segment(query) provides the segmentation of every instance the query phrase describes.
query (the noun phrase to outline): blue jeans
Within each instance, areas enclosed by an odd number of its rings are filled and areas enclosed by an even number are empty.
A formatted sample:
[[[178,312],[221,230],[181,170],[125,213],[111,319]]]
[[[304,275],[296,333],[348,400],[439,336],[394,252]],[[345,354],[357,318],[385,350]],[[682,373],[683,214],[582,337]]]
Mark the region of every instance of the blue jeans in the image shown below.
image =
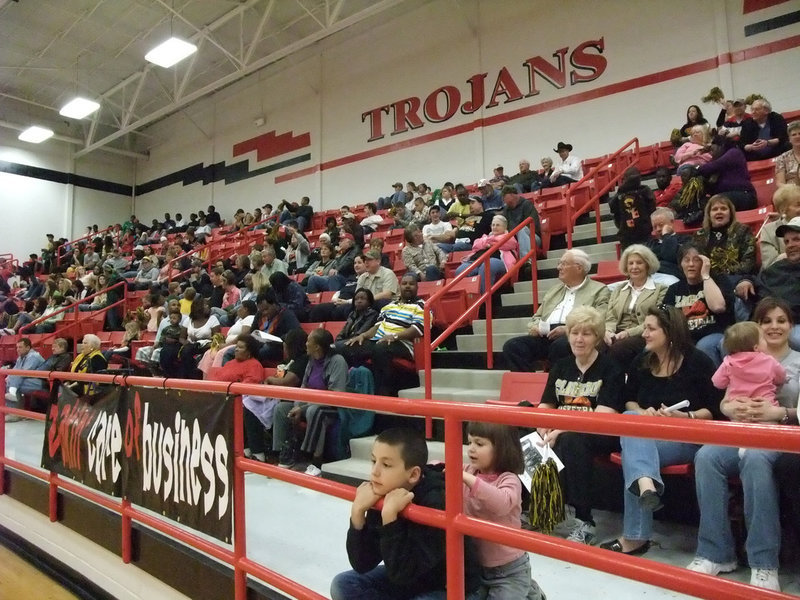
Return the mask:
[[[314,275],[309,278],[306,289],[307,293],[315,293],[325,291],[338,291],[345,285],[345,278],[339,274],[331,276],[322,276]]]
[[[444,274],[441,269],[432,265],[425,268],[424,272],[426,281],[434,281],[439,280],[444,278]]]
[[[694,462],[697,499],[701,511],[696,555],[718,563],[736,561],[734,541],[728,516],[728,503],[729,497],[728,478],[739,475],[743,488],[745,525],[748,533],[745,547],[751,569],[777,569],[779,565],[779,553],[781,538],[777,487],[773,473],[773,466],[780,453],[775,451],[748,449],[743,457],[739,457],[738,448],[706,445],[697,452]]]
[[[722,333],[712,333],[701,338],[696,344],[696,348],[708,356],[717,368],[721,365],[723,356],[722,343],[724,337]]]
[[[642,477],[649,477],[654,481],[658,495],[663,494],[664,488],[660,473],[662,467],[679,464],[691,463],[700,445],[670,441],[623,437],[620,440],[622,451],[622,464],[624,480],[624,518],[623,537],[628,540],[647,541],[652,533],[653,512],[640,506],[637,480]],[[630,411],[625,414],[635,414]]]
[[[471,243],[467,242],[457,242],[453,243],[437,243],[438,246],[443,252],[448,253],[459,251],[467,251],[471,250]]]
[[[211,307],[211,315],[216,316],[219,322],[222,327],[227,327],[232,325],[230,316],[228,314],[224,309],[216,307]]]
[[[529,227],[525,227],[515,235],[519,245],[519,256],[520,258],[526,255],[531,250],[530,229]],[[538,233],[535,237],[537,247],[541,247],[542,242]]]
[[[469,276],[480,275],[481,277],[480,292],[483,293],[486,287],[485,272],[485,267],[483,263],[476,267],[472,268],[474,263],[463,263],[456,269],[456,275],[457,275],[468,269],[472,269],[468,274]],[[505,264],[501,259],[495,258],[491,258],[489,263],[490,265],[490,285],[493,283],[506,272],[506,268]]]
[[[344,572],[335,576],[331,584],[331,600],[402,600],[406,597],[397,594],[387,576],[385,566],[381,565],[366,573],[360,574],[353,570]],[[446,590],[438,590],[423,593],[413,597],[413,600],[446,600]],[[466,595],[467,600],[478,600],[477,591]]]

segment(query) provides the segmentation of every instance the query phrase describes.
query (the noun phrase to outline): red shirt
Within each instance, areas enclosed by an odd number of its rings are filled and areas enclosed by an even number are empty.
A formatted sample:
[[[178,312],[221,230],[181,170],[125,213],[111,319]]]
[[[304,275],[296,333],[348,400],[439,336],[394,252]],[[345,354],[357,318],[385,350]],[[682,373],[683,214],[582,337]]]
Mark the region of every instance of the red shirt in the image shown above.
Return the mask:
[[[244,361],[231,360],[224,365],[218,375],[215,379],[221,381],[259,384],[264,381],[264,369],[258,359],[251,358]]]

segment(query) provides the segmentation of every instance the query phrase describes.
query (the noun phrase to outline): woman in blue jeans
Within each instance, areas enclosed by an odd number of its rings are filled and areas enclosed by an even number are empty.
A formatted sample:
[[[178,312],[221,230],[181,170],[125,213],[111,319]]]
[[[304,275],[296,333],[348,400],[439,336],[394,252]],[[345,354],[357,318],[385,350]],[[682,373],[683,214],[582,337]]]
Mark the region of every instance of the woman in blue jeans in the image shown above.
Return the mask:
[[[780,591],[778,571],[781,534],[778,492],[773,466],[777,463],[781,474],[781,452],[748,448],[740,457],[739,448],[705,445],[695,455],[695,476],[698,501],[701,513],[696,554],[688,569],[712,575],[732,571],[737,568],[735,545],[728,518],[729,478],[739,476],[744,498],[744,513],[747,536],[745,547],[751,572],[750,585]],[[766,352],[781,362],[787,372],[787,381],[776,394],[779,407],[759,398],[726,398],[721,411],[733,421],[757,423],[764,425],[769,423],[792,424],[797,420],[798,373],[800,356],[789,348],[789,336],[792,326],[791,308],[783,301],[767,297],[756,306],[753,318],[760,326],[766,342]],[[790,485],[797,488],[795,479]]]
[[[722,395],[710,382],[715,369],[712,360],[693,346],[685,318],[679,309],[664,306],[650,308],[644,320],[643,337],[646,349],[637,357],[629,371],[624,395],[626,399],[626,414],[637,414],[659,418],[698,419],[711,419],[720,413],[718,408]],[[654,511],[660,508],[664,485],[659,472],[662,467],[691,462],[700,446],[695,444],[660,440],[624,437],[620,438],[624,482],[624,524],[622,537],[601,544],[601,548],[630,555],[641,555],[649,549]],[[670,406],[687,399],[689,404],[684,410],[669,410]]]
[[[457,275],[470,268],[469,276],[480,275],[481,279],[480,292],[484,292],[486,287],[485,264],[481,263],[474,267],[475,262],[493,245],[508,233],[507,220],[503,215],[494,215],[491,224],[491,233],[482,236],[473,242],[472,248],[475,252],[469,257],[456,270]],[[509,269],[514,265],[518,257],[519,246],[516,237],[512,236],[494,252],[489,260],[490,279],[489,287]]]

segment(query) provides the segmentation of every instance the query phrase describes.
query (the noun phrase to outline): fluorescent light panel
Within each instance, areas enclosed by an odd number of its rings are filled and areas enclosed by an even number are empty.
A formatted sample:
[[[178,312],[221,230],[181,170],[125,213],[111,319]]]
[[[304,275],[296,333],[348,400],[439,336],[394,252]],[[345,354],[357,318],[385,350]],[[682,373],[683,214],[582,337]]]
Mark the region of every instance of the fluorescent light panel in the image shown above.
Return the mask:
[[[146,60],[165,68],[169,68],[197,51],[197,46],[175,37],[172,37],[154,48],[145,55]]]
[[[82,119],[98,110],[100,106],[100,104],[94,101],[80,97],[76,97],[62,107],[59,113],[61,115],[69,118]]]
[[[54,134],[52,130],[37,126],[32,126],[20,133],[17,139],[32,143],[40,143],[53,136]]]

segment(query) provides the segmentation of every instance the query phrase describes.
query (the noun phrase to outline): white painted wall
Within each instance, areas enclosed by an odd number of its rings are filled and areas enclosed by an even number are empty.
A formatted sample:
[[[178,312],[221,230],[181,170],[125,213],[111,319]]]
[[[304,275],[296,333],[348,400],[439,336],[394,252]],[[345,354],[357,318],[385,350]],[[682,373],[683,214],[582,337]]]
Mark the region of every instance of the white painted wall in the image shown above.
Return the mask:
[[[742,16],[742,0],[677,1],[669,3],[650,0],[632,4],[623,0],[605,0],[601,3],[564,0],[556,12],[529,1],[435,0],[389,22],[377,22],[360,34],[345,32],[321,44],[309,55],[271,67],[189,108],[184,115],[170,117],[152,127],[149,133],[165,141],[151,149],[151,161],[138,167],[138,184],[198,162],[233,161],[232,145],[270,130],[312,133],[312,162],[278,171],[277,175],[397,144],[408,147],[279,183],[271,173],[237,183],[175,185],[136,198],[136,211],[143,220],[159,215],[165,205],[188,212],[214,203],[225,218],[241,207],[249,210],[265,202],[309,195],[317,209],[369,201],[388,192],[393,181],[421,180],[437,188],[444,180],[474,182],[500,163],[513,175],[518,159],[525,156],[535,164],[561,140],[572,143],[581,158],[608,153],[636,135],[644,145],[667,139],[671,130],[683,124],[687,105],[696,103],[715,84],[733,98],[760,91],[781,111],[799,109],[800,80],[782,75],[796,70],[800,51],[795,47],[744,61],[738,52],[787,39],[800,33],[797,24],[745,38],[744,25],[789,12],[788,3]],[[606,69],[596,80],[558,89],[539,79],[540,94],[466,115],[458,113],[445,123],[426,123],[418,129],[391,136],[391,116],[384,116],[384,138],[368,143],[369,127],[361,121],[363,112],[412,96],[423,98],[442,85],[455,85],[465,99],[469,94],[468,77],[486,72],[486,104],[499,70],[505,66],[525,94],[528,83],[524,60],[537,55],[555,62],[553,52],[603,38]],[[491,123],[496,116],[554,101],[567,105],[503,123]],[[674,69],[723,56],[718,66],[662,81]],[[477,121],[478,126],[461,134],[416,145],[414,139]],[[636,88],[616,92],[611,86],[655,74],[655,78]],[[572,103],[571,97],[598,89],[598,97]],[[253,119],[262,114],[268,117],[265,127],[254,128]],[[719,110],[709,105],[705,114],[713,123]],[[250,169],[262,166],[250,152]]]
[[[0,253],[12,252],[16,257],[26,258],[31,252],[39,253],[46,240],[45,233],[52,233],[57,237],[63,236],[73,239],[83,234],[87,225],[96,223],[101,226],[123,221],[129,216],[132,205],[131,197],[0,172]],[[0,161],[40,167],[64,173],[72,173],[128,185],[133,185],[135,164],[132,159],[99,152],[73,163],[72,156],[75,147],[55,139],[36,145],[20,142],[14,132],[0,128]]]
[[[744,25],[789,12],[790,2],[742,16],[742,0],[672,1],[646,0],[633,4],[624,0],[563,0],[556,11],[542,3],[518,0],[431,0],[394,19],[384,19],[341,33],[230,86],[147,129],[159,141],[151,150],[151,159],[135,164],[135,180],[140,184],[196,164],[248,160],[251,171],[272,161],[257,162],[254,152],[234,159],[232,145],[267,132],[311,134],[311,149],[289,153],[287,157],[310,151],[311,161],[235,183],[177,184],[137,197],[134,205],[121,196],[0,173],[0,211],[9,216],[0,223],[0,249],[22,254],[37,250],[46,231],[71,236],[83,232],[86,224],[122,221],[133,211],[145,222],[166,212],[187,214],[214,204],[226,218],[236,210],[308,195],[315,207],[329,208],[369,201],[388,192],[393,181],[421,180],[437,188],[444,180],[474,182],[501,162],[512,175],[521,156],[536,164],[560,139],[574,144],[576,155],[584,158],[608,153],[636,135],[644,145],[666,139],[671,129],[683,123],[686,108],[717,84],[732,98],[760,91],[781,111],[800,109],[800,79],[789,76],[800,62],[800,49],[796,46],[751,58],[752,52],[800,35],[797,24],[745,38]],[[603,38],[606,69],[596,80],[559,89],[537,78],[540,94],[486,108],[498,72],[505,66],[524,94],[528,90],[526,60],[537,55],[554,62],[553,52]],[[393,135],[390,115],[383,117],[385,137],[371,142],[363,112],[409,97],[424,98],[442,85],[456,86],[465,100],[469,95],[468,77],[486,72],[484,107],[471,114],[457,113],[448,121]],[[19,143],[11,132],[0,130],[0,159],[70,171],[71,147],[53,140],[39,146]],[[78,173],[122,183],[133,183],[134,169],[130,160],[96,151],[73,166]],[[719,65],[670,78],[670,71],[719,57]],[[276,183],[276,178],[308,167],[315,167],[303,176]],[[418,143],[459,126],[465,127],[464,133]],[[502,120],[502,116],[545,108],[521,118]],[[16,217],[22,207],[37,218]],[[254,118],[266,116],[266,125],[256,128]],[[715,120],[716,107],[706,107],[709,120]],[[349,160],[361,153],[374,154],[362,160]],[[621,91],[633,79],[640,85]],[[333,167],[330,162],[343,160],[346,164]]]

